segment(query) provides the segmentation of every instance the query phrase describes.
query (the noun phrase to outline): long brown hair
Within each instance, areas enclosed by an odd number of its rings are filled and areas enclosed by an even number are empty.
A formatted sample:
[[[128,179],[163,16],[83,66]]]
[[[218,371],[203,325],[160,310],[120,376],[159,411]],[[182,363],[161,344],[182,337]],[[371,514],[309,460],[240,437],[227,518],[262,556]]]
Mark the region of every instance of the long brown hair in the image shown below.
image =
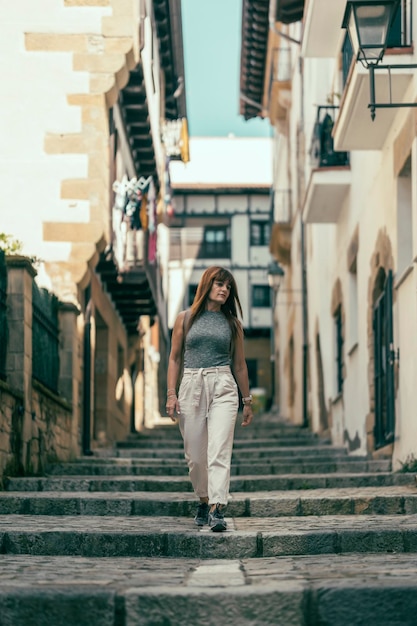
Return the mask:
[[[228,321],[232,334],[232,352],[237,337],[243,332],[242,325],[238,318],[238,312],[243,319],[242,308],[238,294],[236,282],[230,271],[220,266],[211,266],[205,270],[199,282],[193,304],[191,305],[189,318],[185,330],[187,333],[193,324],[202,314],[206,309],[206,303],[214,282],[217,281],[225,283],[229,283],[230,287],[229,295],[225,303],[221,305],[221,309]]]

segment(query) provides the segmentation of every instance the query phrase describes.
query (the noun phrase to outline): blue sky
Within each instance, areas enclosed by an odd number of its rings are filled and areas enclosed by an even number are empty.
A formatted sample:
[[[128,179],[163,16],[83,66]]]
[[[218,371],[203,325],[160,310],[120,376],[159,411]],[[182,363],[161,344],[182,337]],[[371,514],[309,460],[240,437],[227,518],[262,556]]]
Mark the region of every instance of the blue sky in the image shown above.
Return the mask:
[[[232,133],[238,137],[270,137],[269,120],[256,119],[247,121],[239,114],[239,84],[242,0],[182,0],[182,11],[187,110],[190,136],[226,136]]]

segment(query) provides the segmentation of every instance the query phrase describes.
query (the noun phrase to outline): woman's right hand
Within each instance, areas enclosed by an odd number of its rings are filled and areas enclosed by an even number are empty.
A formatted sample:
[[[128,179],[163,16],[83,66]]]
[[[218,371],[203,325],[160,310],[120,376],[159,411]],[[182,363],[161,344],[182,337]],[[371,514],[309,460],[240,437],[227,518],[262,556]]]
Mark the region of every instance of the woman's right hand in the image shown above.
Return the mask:
[[[166,405],[166,410],[168,414],[172,421],[176,421],[175,413],[179,415],[180,413],[180,408],[178,399],[176,395],[170,395],[167,400]]]

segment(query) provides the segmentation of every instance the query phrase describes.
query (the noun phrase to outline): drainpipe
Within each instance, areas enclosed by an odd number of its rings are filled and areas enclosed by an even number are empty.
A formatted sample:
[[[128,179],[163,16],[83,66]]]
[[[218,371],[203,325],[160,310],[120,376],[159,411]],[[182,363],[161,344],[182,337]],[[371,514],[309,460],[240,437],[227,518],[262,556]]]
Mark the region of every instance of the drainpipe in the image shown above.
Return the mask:
[[[92,304],[88,290],[86,290],[86,297],[88,301],[85,313],[84,326],[84,340],[83,345],[84,359],[83,382],[83,417],[82,444],[83,454],[87,456],[92,456],[91,445],[91,326]]]
[[[307,292],[307,269],[305,243],[305,226],[301,212],[301,231],[300,235],[301,241],[301,270],[302,274],[301,278],[302,284],[302,320],[303,342],[303,353],[302,376],[303,385],[302,396],[302,424],[304,428],[309,428],[308,413],[308,315]],[[300,131],[304,132],[304,85],[303,60],[300,56],[299,61],[300,83]]]
[[[303,386],[302,398],[303,414],[303,427],[306,428],[309,426],[308,415],[308,334],[307,301],[307,277],[306,266],[305,243],[305,226],[303,221],[301,218],[301,254],[302,276],[302,318],[303,340],[303,370],[302,374]]]

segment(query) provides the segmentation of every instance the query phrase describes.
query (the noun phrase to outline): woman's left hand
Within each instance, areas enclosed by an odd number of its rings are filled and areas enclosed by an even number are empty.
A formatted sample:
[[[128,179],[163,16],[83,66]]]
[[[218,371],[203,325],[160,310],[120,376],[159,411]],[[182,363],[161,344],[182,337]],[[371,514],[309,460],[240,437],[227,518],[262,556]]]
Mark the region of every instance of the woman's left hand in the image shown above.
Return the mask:
[[[243,422],[240,424],[244,427],[249,426],[252,421],[253,417],[253,413],[252,406],[251,404],[245,404],[243,407]]]

